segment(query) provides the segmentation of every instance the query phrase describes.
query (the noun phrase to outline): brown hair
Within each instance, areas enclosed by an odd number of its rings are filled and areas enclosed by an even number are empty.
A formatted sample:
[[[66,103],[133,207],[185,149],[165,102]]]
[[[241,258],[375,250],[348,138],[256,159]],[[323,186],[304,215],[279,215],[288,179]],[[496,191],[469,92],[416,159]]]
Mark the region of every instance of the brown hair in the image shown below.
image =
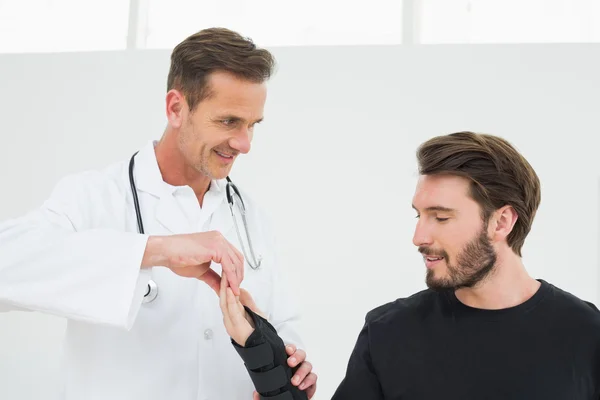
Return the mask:
[[[264,49],[257,48],[250,38],[245,38],[233,31],[223,28],[210,28],[198,32],[188,37],[176,46],[171,55],[171,64],[167,82],[167,90],[176,89],[181,91],[184,95],[192,112],[199,102],[211,95],[207,83],[207,78],[213,71],[225,71],[233,74],[240,78],[254,82],[261,83],[270,78],[275,66],[275,60],[271,53]]]
[[[470,195],[481,207],[483,220],[487,222],[493,211],[507,205],[513,206],[518,216],[517,220],[507,239],[509,245],[517,255],[522,256],[522,247],[531,227],[541,200],[540,181],[535,171],[525,158],[505,139],[492,135],[469,132],[458,132],[447,135],[435,137],[422,144],[417,151],[417,156],[420,175],[448,174],[461,176],[471,180]]]

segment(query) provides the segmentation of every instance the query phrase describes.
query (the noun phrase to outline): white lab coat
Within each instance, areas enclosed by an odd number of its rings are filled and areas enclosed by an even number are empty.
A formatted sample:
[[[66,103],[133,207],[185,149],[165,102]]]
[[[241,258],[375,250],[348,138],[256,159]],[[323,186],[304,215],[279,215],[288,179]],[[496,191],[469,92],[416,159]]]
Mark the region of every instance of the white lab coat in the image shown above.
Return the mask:
[[[205,283],[195,279],[179,277],[163,266],[141,271],[140,266],[148,235],[164,235],[217,229],[241,251],[225,193],[225,181],[213,181],[201,209],[191,188],[170,186],[161,179],[153,148],[155,142],[151,142],[136,155],[135,177],[146,236],[138,234],[128,175],[129,158],[99,171],[88,171],[63,178],[42,207],[20,218],[0,224],[0,304],[3,308],[42,312],[68,318],[64,349],[64,392],[59,398],[69,400],[167,400],[252,400],[253,385],[224,328],[217,296]],[[297,331],[298,315],[287,292],[281,269],[275,259],[273,237],[264,216],[250,198],[241,192],[248,211],[247,219],[255,250],[264,257],[260,270],[254,271],[246,264],[243,287],[247,289],[286,342],[304,348]],[[158,297],[151,303],[142,302],[150,278],[160,287]],[[241,217],[237,222],[245,239]],[[213,263],[213,268],[220,274],[220,266]]]

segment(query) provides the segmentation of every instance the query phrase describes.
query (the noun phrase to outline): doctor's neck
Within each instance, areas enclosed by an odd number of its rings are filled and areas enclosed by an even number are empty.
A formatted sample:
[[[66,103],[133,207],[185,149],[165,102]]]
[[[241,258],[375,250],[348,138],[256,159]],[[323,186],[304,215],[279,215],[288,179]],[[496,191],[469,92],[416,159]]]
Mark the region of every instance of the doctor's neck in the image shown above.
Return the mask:
[[[187,164],[183,155],[180,150],[176,141],[176,135],[169,134],[167,130],[155,147],[155,153],[159,170],[165,183],[175,186],[189,186],[193,189],[200,204],[202,206],[205,193],[208,191],[211,181],[210,177],[200,173],[194,168]]]

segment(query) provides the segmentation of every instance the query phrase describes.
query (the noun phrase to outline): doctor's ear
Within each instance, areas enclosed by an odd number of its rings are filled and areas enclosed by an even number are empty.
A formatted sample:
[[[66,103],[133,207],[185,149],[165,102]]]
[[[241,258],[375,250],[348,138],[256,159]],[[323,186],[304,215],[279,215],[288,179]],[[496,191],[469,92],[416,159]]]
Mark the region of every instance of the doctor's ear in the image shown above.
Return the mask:
[[[166,115],[170,125],[175,128],[180,128],[187,114],[187,102],[184,95],[179,91],[175,89],[171,89],[166,96]]]

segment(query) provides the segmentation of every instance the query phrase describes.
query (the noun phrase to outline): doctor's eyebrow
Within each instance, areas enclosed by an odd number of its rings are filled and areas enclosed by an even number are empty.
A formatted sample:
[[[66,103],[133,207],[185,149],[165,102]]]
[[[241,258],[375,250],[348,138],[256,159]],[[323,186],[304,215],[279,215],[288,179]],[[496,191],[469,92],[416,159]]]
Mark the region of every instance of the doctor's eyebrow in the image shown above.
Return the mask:
[[[435,206],[426,207],[424,211],[429,212],[433,212],[437,211],[442,212],[454,213],[457,211],[454,209],[442,206],[437,205]],[[419,211],[415,206],[413,203],[412,207],[415,211],[419,212]]]
[[[218,121],[223,120],[231,120],[235,122],[246,122],[246,120],[245,119],[235,115],[229,114],[223,114],[225,115],[218,116],[214,119]],[[252,123],[255,124],[262,122],[264,118],[262,117]]]

